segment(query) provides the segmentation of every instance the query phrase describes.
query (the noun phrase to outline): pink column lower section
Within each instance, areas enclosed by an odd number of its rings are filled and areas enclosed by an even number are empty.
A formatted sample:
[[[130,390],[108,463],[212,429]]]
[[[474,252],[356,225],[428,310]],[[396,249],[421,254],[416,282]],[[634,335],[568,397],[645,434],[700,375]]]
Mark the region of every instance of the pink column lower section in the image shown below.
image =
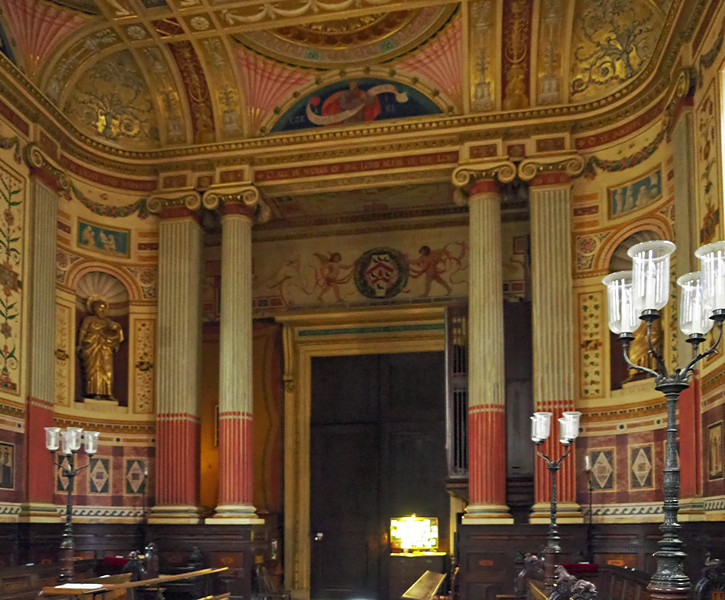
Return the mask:
[[[199,433],[200,427],[198,418],[192,415],[183,413],[157,414],[157,449],[156,468],[159,475],[156,479],[156,505],[181,506],[196,506],[199,477],[198,455],[199,449]]]
[[[45,447],[45,427],[52,427],[54,415],[52,403],[35,398],[28,397],[26,407],[25,463],[26,496],[24,500],[29,504],[44,503],[51,504],[53,500],[54,483],[52,455]]]
[[[469,464],[478,466],[470,469],[469,482],[469,494],[471,504],[490,506],[506,506],[505,440],[506,425],[505,420],[505,407],[498,405],[478,405],[469,408]]]
[[[253,498],[252,465],[252,437],[253,423],[251,414],[237,411],[219,413],[220,491],[219,505],[252,505]]]

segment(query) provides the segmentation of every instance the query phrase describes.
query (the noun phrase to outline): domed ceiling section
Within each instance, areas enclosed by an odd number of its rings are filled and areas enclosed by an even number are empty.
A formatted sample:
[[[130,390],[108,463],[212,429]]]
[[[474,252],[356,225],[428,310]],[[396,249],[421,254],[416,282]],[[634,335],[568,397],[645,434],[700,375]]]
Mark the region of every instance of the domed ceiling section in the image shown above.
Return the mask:
[[[375,120],[417,118],[451,114],[500,113],[504,121],[508,111],[528,111],[552,105],[604,105],[622,91],[636,90],[650,74],[663,53],[670,25],[684,0],[471,0],[463,3],[419,0],[0,0],[0,50],[47,96],[81,134],[107,146],[139,150],[230,141],[303,128],[351,126]]]

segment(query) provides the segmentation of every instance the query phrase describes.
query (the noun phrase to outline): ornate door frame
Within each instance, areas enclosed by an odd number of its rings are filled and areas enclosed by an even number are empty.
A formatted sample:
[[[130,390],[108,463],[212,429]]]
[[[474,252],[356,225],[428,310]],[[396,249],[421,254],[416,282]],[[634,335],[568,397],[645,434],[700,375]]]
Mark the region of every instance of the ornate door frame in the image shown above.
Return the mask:
[[[412,352],[445,351],[445,306],[415,307],[368,309],[359,311],[299,313],[277,317],[277,321],[283,324],[284,356],[284,408],[285,430],[284,453],[284,556],[285,586],[293,592],[294,599],[309,600],[310,594],[311,543],[310,520],[310,449],[311,365],[312,357]]]

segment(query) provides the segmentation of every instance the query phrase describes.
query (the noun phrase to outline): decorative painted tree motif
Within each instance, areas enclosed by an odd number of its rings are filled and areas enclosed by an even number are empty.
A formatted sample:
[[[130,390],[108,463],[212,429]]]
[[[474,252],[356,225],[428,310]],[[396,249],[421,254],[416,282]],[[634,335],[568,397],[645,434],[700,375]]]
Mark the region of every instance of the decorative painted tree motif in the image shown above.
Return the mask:
[[[604,0],[590,5],[581,16],[581,34],[586,41],[578,45],[574,53],[580,72],[572,81],[572,94],[582,93],[592,85],[600,85],[612,82],[624,82],[636,75],[651,56],[650,35],[653,31],[651,11],[644,9],[638,13],[633,3],[620,0]]]
[[[17,370],[19,366],[17,344],[20,332],[14,322],[19,318],[21,301],[20,290],[21,286],[20,275],[22,267],[21,243],[22,221],[22,193],[21,183],[7,173],[0,173],[0,209],[2,213],[0,220],[0,334],[3,338],[0,348],[0,389],[17,391]]]

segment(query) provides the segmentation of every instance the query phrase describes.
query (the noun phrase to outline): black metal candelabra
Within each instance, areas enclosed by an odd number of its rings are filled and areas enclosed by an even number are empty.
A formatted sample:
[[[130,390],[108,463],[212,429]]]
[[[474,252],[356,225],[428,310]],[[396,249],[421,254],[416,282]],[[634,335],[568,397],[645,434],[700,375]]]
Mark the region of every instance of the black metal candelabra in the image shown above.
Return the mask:
[[[78,473],[89,466],[91,457],[97,451],[99,432],[86,431],[85,436],[85,451],[89,458],[89,463],[77,468],[75,464],[75,456],[81,447],[81,436],[84,431],[80,428],[69,427],[62,431],[57,427],[46,427],[46,447],[51,453],[53,457],[53,463],[68,480],[67,488],[66,513],[59,554],[60,571],[59,576],[61,584],[74,581],[74,563],[75,545],[72,520],[74,481]],[[63,464],[63,459],[57,460],[55,453],[62,446],[62,453],[68,464]]]
[[[60,569],[60,579],[61,583],[72,582],[74,578],[74,559],[75,547],[72,518],[74,481],[77,474],[82,470],[88,467],[88,465],[79,468],[75,468],[75,453],[66,455],[67,467],[62,461],[54,462],[55,466],[61,469],[62,475],[66,477],[68,481],[67,488],[66,515],[59,555]]]
[[[553,591],[556,580],[555,570],[558,562],[557,555],[561,552],[560,539],[557,522],[557,488],[556,475],[559,470],[564,459],[570,454],[571,448],[571,443],[563,443],[564,447],[564,452],[558,459],[554,460],[550,459],[540,448],[543,440],[536,444],[537,455],[544,460],[549,471],[551,480],[550,522],[548,530],[544,552],[545,557],[544,564],[544,590],[548,596]]]
[[[663,508],[664,518],[660,529],[663,535],[658,542],[658,550],[654,554],[657,560],[657,568],[648,587],[653,600],[685,600],[691,587],[690,580],[684,572],[685,547],[678,535],[681,526],[678,522],[680,477],[677,442],[678,429],[677,424],[677,405],[681,392],[689,387],[689,378],[696,364],[706,357],[715,353],[721,339],[725,310],[714,311],[712,318],[718,325],[718,334],[716,339],[707,351],[699,352],[699,345],[705,341],[705,336],[698,334],[690,335],[687,340],[693,347],[693,358],[684,369],[676,368],[673,373],[668,372],[663,356],[659,353],[652,341],[652,325],[661,316],[657,310],[646,310],[639,317],[646,322],[646,332],[650,355],[655,359],[657,370],[631,362],[629,355],[629,346],[635,337],[630,333],[620,333],[619,338],[623,348],[624,359],[630,368],[652,375],[655,380],[655,389],[665,395],[667,410],[667,421],[663,483],[664,504]]]

